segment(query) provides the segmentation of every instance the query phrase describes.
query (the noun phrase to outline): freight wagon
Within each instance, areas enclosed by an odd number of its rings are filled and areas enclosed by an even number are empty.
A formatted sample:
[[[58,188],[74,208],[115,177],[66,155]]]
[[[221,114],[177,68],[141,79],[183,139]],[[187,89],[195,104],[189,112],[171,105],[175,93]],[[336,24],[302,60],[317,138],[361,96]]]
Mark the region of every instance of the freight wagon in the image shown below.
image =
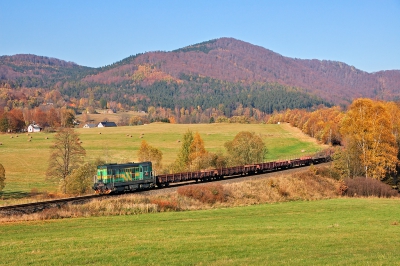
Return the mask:
[[[157,187],[159,188],[169,186],[170,183],[175,183],[191,181],[200,182],[216,180],[220,180],[227,176],[235,176],[259,174],[271,171],[281,170],[326,162],[331,159],[330,153],[323,153],[312,156],[307,156],[290,160],[281,160],[270,162],[260,163],[238,166],[215,169],[170,174],[156,175],[153,171],[151,162],[130,163],[122,164],[105,164],[97,167],[97,176],[95,176],[94,184],[93,188],[96,193],[106,194],[111,193],[119,193],[147,189]]]

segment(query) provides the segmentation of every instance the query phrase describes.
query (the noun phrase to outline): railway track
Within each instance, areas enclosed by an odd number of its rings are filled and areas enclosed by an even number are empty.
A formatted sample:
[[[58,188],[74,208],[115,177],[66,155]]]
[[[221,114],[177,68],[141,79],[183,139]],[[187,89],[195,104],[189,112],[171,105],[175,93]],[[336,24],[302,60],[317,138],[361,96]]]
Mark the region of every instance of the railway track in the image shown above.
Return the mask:
[[[14,205],[4,206],[0,206],[0,215],[6,215],[4,216],[15,215],[30,214],[42,211],[46,209],[58,207],[59,208],[67,204],[81,204],[85,203],[94,199],[99,199],[103,197],[117,196],[121,196],[121,194],[115,195],[101,195],[95,194],[97,195],[91,195],[58,199],[39,202],[29,203]],[[220,180],[212,181],[208,182],[219,182],[223,184],[230,183],[239,182],[256,179],[267,178],[280,174],[285,173],[292,173],[303,170],[305,166],[300,166],[298,167],[282,170],[278,170],[267,172],[262,173],[254,175],[242,176],[238,175],[234,176],[229,176],[225,177]],[[167,187],[140,191],[134,192],[143,195],[152,195],[162,193],[166,193],[175,191],[178,187],[187,185],[204,184],[204,182],[200,182],[186,181],[188,182],[173,183]],[[314,166],[318,167],[327,165],[330,163],[322,163]]]
[[[72,197],[45,201],[39,202],[28,203],[15,205],[3,206],[0,207],[0,215],[14,215],[29,214],[42,211],[49,208],[60,207],[67,204],[81,204],[89,201],[96,198],[105,197],[109,195],[87,195],[89,196]]]

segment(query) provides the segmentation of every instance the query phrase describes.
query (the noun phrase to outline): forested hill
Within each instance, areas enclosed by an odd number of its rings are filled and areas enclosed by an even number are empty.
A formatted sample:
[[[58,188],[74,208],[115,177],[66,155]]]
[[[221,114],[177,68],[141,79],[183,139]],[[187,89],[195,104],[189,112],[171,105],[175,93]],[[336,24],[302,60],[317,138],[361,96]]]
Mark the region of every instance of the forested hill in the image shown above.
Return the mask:
[[[223,38],[190,46],[170,52],[152,52],[137,56],[130,64],[140,65],[149,64],[166,74],[176,78],[182,73],[193,75],[193,74],[231,82],[237,82],[248,84],[255,82],[262,82],[277,83],[302,88],[306,91],[319,96],[327,100],[337,102],[350,101],[357,97],[364,97],[388,99],[392,99],[400,96],[400,70],[369,73],[357,69],[344,63],[332,61],[306,60],[288,58],[261,47],[230,38]],[[122,73],[127,70],[127,64],[113,69],[108,72],[103,72],[89,79],[106,82],[107,77],[115,77],[117,73]]]
[[[77,65],[75,63],[47,57],[28,54],[20,54],[12,56],[0,56],[0,81],[3,83],[8,83],[14,87],[26,87],[39,88],[43,87],[48,88],[52,87],[56,84],[68,81],[76,81],[81,79],[90,74],[97,73],[96,69]]]
[[[110,65],[99,68],[90,68],[57,59],[32,55],[0,56],[0,87],[8,88],[8,93],[13,90],[23,89],[26,95],[28,88],[44,91],[59,91],[67,100],[74,101],[80,99],[90,105],[99,105],[101,99],[114,102],[115,106],[145,110],[150,106],[174,109],[180,108],[191,109],[220,108],[227,115],[239,107],[254,108],[267,113],[288,108],[310,108],[323,104],[346,104],[358,97],[391,100],[400,98],[400,70],[367,73],[341,62],[297,59],[285,57],[264,48],[231,38],[221,38],[185,47],[169,52],[150,52],[129,57]],[[9,104],[0,93],[0,107]]]

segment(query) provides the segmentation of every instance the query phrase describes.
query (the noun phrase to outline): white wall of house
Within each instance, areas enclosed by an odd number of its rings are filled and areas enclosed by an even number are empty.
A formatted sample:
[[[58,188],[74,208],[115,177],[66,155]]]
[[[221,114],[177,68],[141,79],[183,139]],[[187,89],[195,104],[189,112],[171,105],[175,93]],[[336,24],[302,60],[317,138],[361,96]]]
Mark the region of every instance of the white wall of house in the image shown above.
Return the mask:
[[[39,127],[35,125],[29,125],[28,128],[28,132],[32,133],[39,132],[40,132],[40,127]]]
[[[85,128],[93,128],[97,126],[94,124],[86,124],[82,127]]]

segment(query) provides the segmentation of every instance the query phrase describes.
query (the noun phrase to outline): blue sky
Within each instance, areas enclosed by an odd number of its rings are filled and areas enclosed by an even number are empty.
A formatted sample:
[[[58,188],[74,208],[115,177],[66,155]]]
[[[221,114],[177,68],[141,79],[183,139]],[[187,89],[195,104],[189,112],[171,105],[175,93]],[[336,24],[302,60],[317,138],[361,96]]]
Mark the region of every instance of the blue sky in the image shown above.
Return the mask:
[[[26,53],[52,57],[91,67],[98,67],[110,64],[134,54],[157,50],[169,51],[200,42],[222,37],[231,37],[264,47],[285,56],[296,58],[340,61],[368,72],[383,70],[400,69],[400,0],[352,1],[354,0],[295,0],[291,1],[279,0],[245,0],[241,1],[233,0],[175,0],[113,1],[91,0],[0,0],[0,55],[9,55]]]

